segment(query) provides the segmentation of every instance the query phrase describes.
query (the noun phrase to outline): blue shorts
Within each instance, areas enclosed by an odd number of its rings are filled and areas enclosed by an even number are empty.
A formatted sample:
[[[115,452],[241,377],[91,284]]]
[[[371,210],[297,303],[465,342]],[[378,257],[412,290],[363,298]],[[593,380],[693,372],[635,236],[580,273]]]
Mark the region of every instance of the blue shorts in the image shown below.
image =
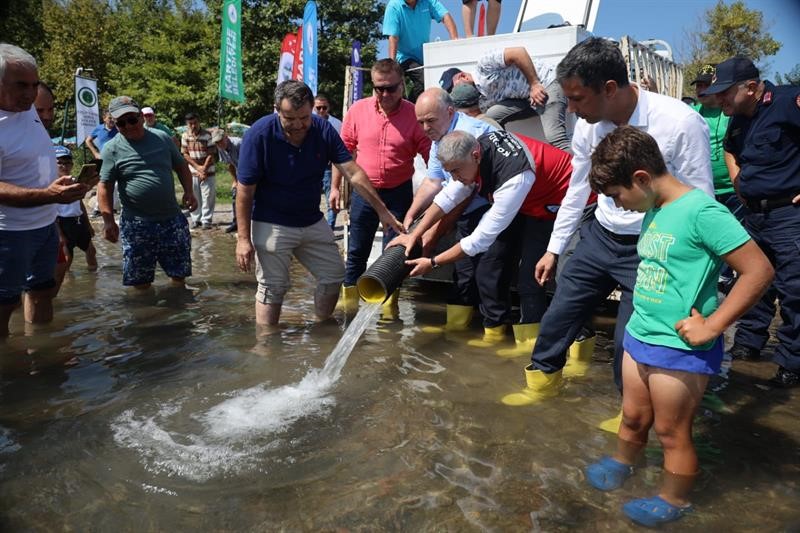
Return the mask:
[[[127,217],[123,215],[120,220],[120,237],[123,253],[123,285],[132,286],[153,283],[156,263],[160,264],[167,275],[172,278],[185,278],[191,276],[191,241],[188,223],[182,213],[168,220],[150,221],[132,217]]]
[[[0,305],[14,305],[20,301],[21,292],[44,290],[55,287],[54,275],[59,243],[58,232],[54,223],[44,227],[32,230],[14,231],[0,230]]]
[[[688,350],[645,343],[633,337],[626,329],[623,341],[624,350],[638,363],[670,370],[676,370],[700,374],[714,375],[719,373],[724,352],[723,339],[721,335],[709,350]]]

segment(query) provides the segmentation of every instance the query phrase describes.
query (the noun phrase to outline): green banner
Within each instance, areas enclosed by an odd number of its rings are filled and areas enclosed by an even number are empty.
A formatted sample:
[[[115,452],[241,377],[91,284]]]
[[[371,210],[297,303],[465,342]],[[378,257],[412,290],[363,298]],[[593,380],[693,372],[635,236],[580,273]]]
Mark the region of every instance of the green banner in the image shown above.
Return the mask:
[[[241,0],[225,0],[222,9],[222,21],[220,59],[219,94],[223,98],[240,102],[245,102],[242,75],[241,32]]]

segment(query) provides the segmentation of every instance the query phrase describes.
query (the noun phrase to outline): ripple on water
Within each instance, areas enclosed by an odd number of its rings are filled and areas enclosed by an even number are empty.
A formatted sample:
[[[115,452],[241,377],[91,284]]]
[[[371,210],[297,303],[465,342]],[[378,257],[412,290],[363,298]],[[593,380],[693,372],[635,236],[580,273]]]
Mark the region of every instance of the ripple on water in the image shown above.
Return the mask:
[[[236,473],[254,468],[264,453],[281,447],[281,440],[276,436],[286,431],[301,418],[327,415],[335,402],[329,394],[357,340],[374,318],[380,305],[366,306],[355,318],[327,360],[323,370],[311,369],[299,383],[273,388],[261,385],[227,394],[227,399],[203,412],[186,413],[180,402],[163,405],[154,416],[136,415],[133,410],[126,410],[111,424],[116,444],[135,450],[146,467],[154,472],[175,475],[197,481],[203,481],[216,476]],[[189,433],[178,427],[186,419],[201,423],[199,433]]]
[[[136,451],[145,467],[154,473],[173,475],[200,482],[219,476],[232,475],[257,468],[261,456],[284,446],[280,435],[302,418],[327,415],[335,400],[327,394],[332,383],[320,378],[318,370],[311,370],[300,383],[273,388],[261,385],[231,393],[229,398],[203,412],[187,414],[180,402],[163,405],[154,416],[138,415],[132,410],[126,410],[111,423],[115,441],[119,445]],[[178,428],[187,418],[200,422],[200,430],[194,434]]]

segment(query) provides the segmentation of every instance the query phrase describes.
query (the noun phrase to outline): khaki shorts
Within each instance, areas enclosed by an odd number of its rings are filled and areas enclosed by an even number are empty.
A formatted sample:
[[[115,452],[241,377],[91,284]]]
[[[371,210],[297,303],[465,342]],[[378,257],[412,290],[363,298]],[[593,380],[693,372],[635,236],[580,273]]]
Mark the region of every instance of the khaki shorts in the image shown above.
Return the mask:
[[[339,291],[339,287],[344,279],[344,264],[331,229],[322,217],[317,223],[306,227],[292,227],[269,223],[252,221],[251,234],[256,254],[256,276],[259,286],[256,298],[260,303],[282,303],[285,294],[291,286],[289,271],[292,255],[316,278],[319,292],[334,293]]]

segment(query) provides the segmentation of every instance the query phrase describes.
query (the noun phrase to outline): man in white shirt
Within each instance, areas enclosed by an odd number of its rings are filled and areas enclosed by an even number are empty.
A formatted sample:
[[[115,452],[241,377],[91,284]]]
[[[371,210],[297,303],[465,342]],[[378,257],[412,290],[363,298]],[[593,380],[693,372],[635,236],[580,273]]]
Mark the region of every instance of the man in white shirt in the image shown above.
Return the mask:
[[[643,90],[629,82],[627,66],[617,45],[606,39],[590,38],[573,47],[557,67],[557,78],[568,101],[568,109],[580,117],[573,135],[573,172],[568,191],[559,210],[547,252],[536,266],[536,278],[540,285],[553,278],[557,262],[580,223],[586,201],[591,192],[588,178],[593,150],[606,135],[620,125],[629,123],[655,137],[670,172],[685,183],[714,196],[709,149],[709,130],[703,118],[679,100]],[[520,394],[511,395],[506,403],[517,405],[534,403],[543,397],[557,393],[561,382],[561,372],[566,362],[566,351],[596,307],[619,285],[622,290],[615,332],[614,376],[617,386],[621,388],[622,339],[625,326],[632,312],[632,294],[639,262],[636,247],[643,215],[615,207],[613,199],[600,194],[595,215],[580,227],[581,240],[561,274],[554,298],[542,320],[539,335],[532,354],[532,364],[525,368],[527,388]]]
[[[36,98],[39,81],[35,58],[20,48],[3,42],[0,46],[0,339],[9,335],[8,325],[12,312],[19,304],[21,296],[25,292],[25,321],[32,323],[46,323],[51,321],[53,313],[52,301],[55,284],[54,274],[59,240],[55,224],[57,203],[69,203],[83,197],[88,190],[85,185],[72,182],[70,177],[56,178],[56,158],[48,135],[33,105]]]

